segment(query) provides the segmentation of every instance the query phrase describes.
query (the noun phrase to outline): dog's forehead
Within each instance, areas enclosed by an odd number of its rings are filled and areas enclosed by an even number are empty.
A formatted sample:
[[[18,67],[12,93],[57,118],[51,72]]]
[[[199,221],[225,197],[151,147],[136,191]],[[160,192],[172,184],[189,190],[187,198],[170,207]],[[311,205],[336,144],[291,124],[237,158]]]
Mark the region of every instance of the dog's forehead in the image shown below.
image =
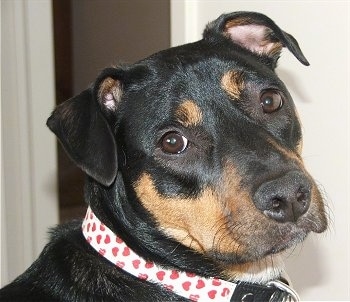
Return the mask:
[[[239,92],[245,88],[244,82],[254,82],[256,86],[263,85],[283,85],[273,70],[254,56],[242,51],[217,45],[208,44],[203,41],[184,45],[159,52],[143,62],[150,68],[151,73],[156,74],[153,78],[156,86],[159,90],[164,89],[169,92],[174,96],[196,99],[199,102],[213,99],[215,94],[220,94],[223,90],[235,97],[239,97]]]
[[[159,115],[167,116],[171,115],[181,119],[184,124],[197,124],[203,110],[211,112],[213,108],[231,106],[234,102],[229,101],[233,99],[240,99],[242,91],[253,88],[258,91],[271,86],[279,86],[284,89],[283,83],[278,78],[274,71],[252,56],[223,47],[215,46],[200,41],[195,43],[169,49],[157,53],[141,62],[147,69],[149,74],[146,78],[146,82],[143,86],[141,92],[137,91],[140,100],[148,109],[157,111]]]
[[[138,63],[147,70],[141,82],[130,88],[124,95],[122,114],[122,122],[129,136],[136,137],[142,148],[151,150],[152,143],[168,131],[179,130],[187,135],[202,139],[207,142],[213,141],[217,142],[226,140],[228,134],[233,140],[232,129],[237,133],[252,133],[268,131],[279,139],[284,140],[289,146],[293,146],[301,139],[300,131],[293,131],[295,138],[290,139],[290,131],[293,123],[293,129],[299,129],[293,101],[285,86],[274,71],[257,57],[241,51],[217,47],[199,42],[162,51]],[[284,95],[283,109],[277,114],[269,116],[262,113],[261,96],[264,91],[272,88],[279,91]],[[244,135],[242,140],[249,140],[249,136]],[[144,119],[145,115],[153,118]]]
[[[125,92],[121,120],[130,136],[137,137],[144,147],[157,137],[153,135],[144,136],[145,128],[147,133],[161,133],[162,129],[170,129],[179,126],[185,128],[196,128],[191,132],[200,130],[210,136],[216,133],[217,139],[234,128],[240,129],[239,121],[232,117],[244,115],[243,120],[255,120],[257,126],[266,122],[256,118],[261,107],[259,96],[263,90],[273,87],[283,91],[290,98],[284,84],[280,81],[275,72],[256,57],[239,50],[212,45],[202,41],[168,49],[157,53],[137,63],[146,71],[141,79],[136,81]],[[283,131],[289,127],[286,121],[287,115],[283,115],[271,124],[277,135],[281,136]],[[290,115],[294,116],[293,105],[287,105]],[[145,115],[153,118],[144,119]]]

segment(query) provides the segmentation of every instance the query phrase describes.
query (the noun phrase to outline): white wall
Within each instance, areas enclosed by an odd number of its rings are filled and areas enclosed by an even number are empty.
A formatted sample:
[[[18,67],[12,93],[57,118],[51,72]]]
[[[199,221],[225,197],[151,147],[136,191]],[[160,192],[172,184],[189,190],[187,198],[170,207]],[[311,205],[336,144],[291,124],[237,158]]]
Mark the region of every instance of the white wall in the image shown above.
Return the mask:
[[[349,260],[350,250],[349,246],[350,236],[349,220],[350,214],[350,181],[349,177],[350,135],[349,123],[350,119],[350,85],[349,62],[350,49],[349,45],[350,25],[349,1],[237,1],[223,0],[209,1],[205,0],[195,1],[173,0],[171,5],[172,45],[181,44],[199,39],[205,24],[223,13],[241,10],[246,10],[262,12],[269,16],[283,29],[296,37],[311,66],[307,68],[301,64],[286,50],[282,55],[277,72],[287,85],[298,108],[302,120],[304,133],[304,158],[306,165],[317,181],[321,183],[326,193],[331,221],[329,229],[326,233],[319,235],[311,235],[302,246],[293,252],[286,261],[288,272],[296,289],[299,293],[303,301],[321,301],[350,300],[350,267]]]

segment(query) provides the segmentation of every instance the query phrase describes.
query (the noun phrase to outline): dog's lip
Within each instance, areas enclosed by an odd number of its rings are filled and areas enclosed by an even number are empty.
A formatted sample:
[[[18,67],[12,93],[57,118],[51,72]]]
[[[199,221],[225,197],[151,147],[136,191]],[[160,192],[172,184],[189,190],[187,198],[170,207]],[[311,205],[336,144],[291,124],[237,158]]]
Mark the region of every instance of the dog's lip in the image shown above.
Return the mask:
[[[230,252],[222,253],[213,250],[210,252],[210,256],[213,256],[217,261],[228,264],[232,264],[241,262],[245,262],[245,259],[249,261],[256,260],[263,258],[267,256],[280,253],[285,251],[296,246],[304,240],[311,231],[299,226],[292,223],[286,223],[281,225],[279,230],[275,231],[277,235],[266,236],[272,239],[270,240],[267,239],[264,243],[260,242],[255,248],[251,246],[246,250],[252,251],[256,250],[251,254],[250,252],[246,255],[238,253],[234,251]],[[251,238],[254,243],[255,240]]]
[[[295,226],[286,226],[284,230],[280,230],[278,237],[274,237],[273,242],[267,242],[263,245],[259,245],[254,248],[250,247],[247,251],[255,251],[252,253],[244,253],[233,251],[220,252],[220,250],[213,250],[209,251],[207,255],[225,266],[225,265],[240,264],[244,263],[258,260],[263,258],[269,256],[281,253],[296,246],[305,239],[309,232],[301,228],[299,228]]]
[[[293,227],[292,229],[288,229],[281,233],[278,240],[275,243],[271,248],[267,250],[266,255],[279,253],[290,248],[294,247],[304,240],[307,236],[309,232],[303,229]]]

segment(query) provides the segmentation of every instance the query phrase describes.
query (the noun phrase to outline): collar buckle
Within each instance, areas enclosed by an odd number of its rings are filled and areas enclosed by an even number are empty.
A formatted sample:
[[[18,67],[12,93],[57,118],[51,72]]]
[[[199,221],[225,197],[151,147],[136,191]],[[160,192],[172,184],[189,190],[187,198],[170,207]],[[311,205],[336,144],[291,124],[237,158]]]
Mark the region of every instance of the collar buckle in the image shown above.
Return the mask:
[[[300,300],[300,298],[296,291],[294,290],[286,284],[281,281],[278,280],[274,280],[269,282],[266,284],[268,287],[274,287],[282,291],[284,294],[281,301],[284,302],[299,302]],[[275,301],[274,296],[274,294],[270,299],[270,301],[268,302],[272,302]]]

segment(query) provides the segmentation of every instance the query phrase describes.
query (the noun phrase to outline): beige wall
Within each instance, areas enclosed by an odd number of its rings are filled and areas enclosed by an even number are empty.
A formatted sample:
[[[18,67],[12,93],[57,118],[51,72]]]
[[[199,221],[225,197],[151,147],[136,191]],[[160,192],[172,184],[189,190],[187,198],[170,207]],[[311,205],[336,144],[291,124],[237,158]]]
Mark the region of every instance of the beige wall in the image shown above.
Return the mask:
[[[73,70],[74,92],[77,93],[86,88],[96,77],[101,70],[114,64],[125,63],[131,63],[141,59],[155,52],[170,46],[170,26],[169,22],[170,6],[169,1],[165,0],[120,0],[116,1],[112,0],[72,0],[73,36]]]
[[[349,64],[350,50],[349,46],[350,26],[349,1],[268,1],[194,0],[190,1],[172,0],[172,45],[198,39],[206,23],[225,12],[248,10],[262,12],[269,16],[286,31],[292,33],[297,39],[311,66],[307,67],[300,64],[288,51],[284,51],[277,71],[287,84],[301,115],[304,133],[304,159],[309,170],[326,191],[331,221],[329,230],[321,235],[313,235],[298,249],[287,257],[287,270],[303,301],[325,301],[350,300],[350,260],[350,250],[349,246],[350,236],[350,160],[350,105],[350,84]]]

